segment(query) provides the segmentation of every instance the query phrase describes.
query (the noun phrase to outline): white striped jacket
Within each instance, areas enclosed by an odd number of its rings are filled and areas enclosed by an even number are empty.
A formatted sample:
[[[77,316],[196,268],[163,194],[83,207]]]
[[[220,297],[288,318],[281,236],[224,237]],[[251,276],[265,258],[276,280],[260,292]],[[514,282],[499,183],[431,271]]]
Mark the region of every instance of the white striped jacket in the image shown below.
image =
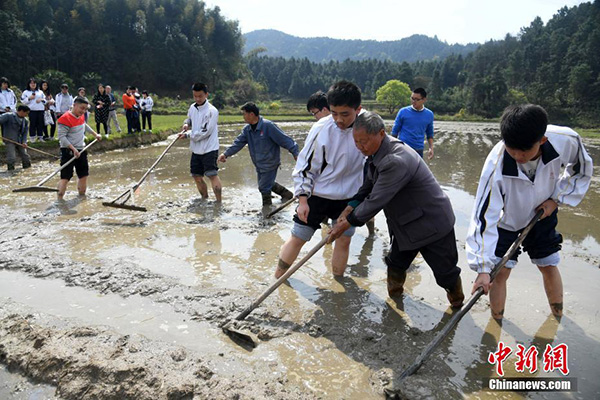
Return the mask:
[[[489,273],[494,266],[493,259],[498,239],[498,227],[511,231],[518,231],[524,228],[535,214],[535,208],[548,199],[552,198],[560,205],[564,204],[572,206],[578,205],[589,187],[593,170],[592,160],[586,151],[578,134],[570,128],[552,125],[548,125],[545,135],[548,139],[541,147],[542,152],[533,183],[521,170],[516,162],[505,150],[504,141],[499,142],[490,152],[485,162],[480,179],[466,241],[467,260],[471,268],[479,273]]]

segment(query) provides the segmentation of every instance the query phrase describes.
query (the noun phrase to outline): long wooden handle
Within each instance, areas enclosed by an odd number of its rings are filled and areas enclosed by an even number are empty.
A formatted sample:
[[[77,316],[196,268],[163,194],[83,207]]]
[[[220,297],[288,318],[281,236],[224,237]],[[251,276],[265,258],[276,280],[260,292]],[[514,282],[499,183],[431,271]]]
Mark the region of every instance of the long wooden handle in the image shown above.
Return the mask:
[[[143,183],[146,178],[150,173],[159,163],[164,157],[174,144],[178,141],[179,137],[178,135],[167,147],[153,164],[145,173],[138,182],[134,185],[133,190],[136,190]],[[183,133],[184,131],[180,132]]]
[[[59,159],[60,157],[54,154],[49,153],[38,149],[33,147],[27,146],[23,144],[8,138],[4,137],[2,137],[2,141],[7,141],[16,145],[23,147],[23,148],[38,152],[45,155],[53,157]]]
[[[74,156],[68,161],[55,171],[49,175],[37,184],[36,186],[41,186],[69,165],[74,162],[77,157]],[[78,153],[82,154],[83,153],[90,147],[98,141],[98,139],[95,139],[86,146]]]
[[[446,337],[449,333],[465,314],[470,310],[483,294],[483,288],[479,287],[468,300],[464,307],[455,314],[447,323],[445,327],[441,330],[427,347],[423,351],[413,364],[402,373],[399,378],[397,383],[416,372],[425,360]],[[543,210],[540,209],[509,248],[502,259],[495,265],[490,274],[490,281],[492,281],[500,270],[510,259],[515,253],[526,237],[527,235],[543,214]]]
[[[284,282],[303,265],[320,249],[326,244],[330,236],[328,235],[324,238],[314,247],[299,261],[294,265],[289,268],[281,277],[247,308],[238,315],[235,319],[238,320],[243,320],[257,307],[277,288]]]
[[[288,206],[294,202],[297,198],[295,195],[293,198],[287,201],[274,210],[267,214],[266,218],[270,218],[271,217],[275,214]]]

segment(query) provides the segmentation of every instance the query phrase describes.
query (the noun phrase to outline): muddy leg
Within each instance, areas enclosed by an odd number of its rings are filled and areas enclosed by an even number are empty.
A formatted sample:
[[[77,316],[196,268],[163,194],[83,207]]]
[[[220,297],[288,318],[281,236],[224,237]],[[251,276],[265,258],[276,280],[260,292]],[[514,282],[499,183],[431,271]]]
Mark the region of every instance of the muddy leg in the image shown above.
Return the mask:
[[[86,194],[87,186],[87,176],[84,177],[80,178],[79,177],[77,184],[78,191],[79,195],[84,195]]]
[[[211,183],[212,188],[217,202],[221,202],[222,200],[222,185],[220,179],[217,175],[213,176],[208,177]]]
[[[208,191],[206,183],[204,181],[203,176],[194,175],[193,177],[196,184],[197,188],[203,199],[207,199],[208,197]]]
[[[58,191],[57,195],[59,200],[62,200],[66,191],[66,190],[69,180],[65,179],[61,179],[58,184]]]
[[[492,317],[496,319],[502,319],[503,317],[505,306],[507,290],[507,280],[510,274],[511,269],[503,267],[498,273],[493,281],[489,291],[490,303]]]
[[[538,266],[539,269],[543,276],[543,280],[544,286],[551,310],[554,315],[558,317],[562,316],[563,306],[563,285],[561,276],[557,266]]]
[[[335,241],[335,245],[332,258],[332,272],[334,276],[343,276],[346,268],[349,255],[349,248],[351,240],[351,237],[342,235],[337,239]]]
[[[279,257],[279,262],[277,268],[275,272],[275,277],[278,278],[282,276],[293,263],[296,259],[300,251],[306,242],[298,237],[291,235],[289,239],[283,244],[280,250]]]

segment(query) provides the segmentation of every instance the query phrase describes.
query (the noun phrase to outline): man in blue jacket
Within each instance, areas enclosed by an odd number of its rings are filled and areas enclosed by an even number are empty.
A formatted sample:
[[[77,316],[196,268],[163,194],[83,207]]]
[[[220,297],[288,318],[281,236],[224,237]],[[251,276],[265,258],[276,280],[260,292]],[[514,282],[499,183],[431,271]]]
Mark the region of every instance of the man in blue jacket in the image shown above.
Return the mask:
[[[416,88],[411,95],[411,105],[400,109],[395,120],[391,135],[398,138],[411,147],[423,158],[424,148],[424,139],[426,135],[429,148],[427,158],[432,159],[434,154],[433,147],[433,137],[434,133],[433,126],[434,116],[433,112],[424,106],[427,99],[427,92],[422,88]]]
[[[7,171],[15,170],[16,154],[18,152],[22,161],[23,169],[29,168],[31,164],[30,158],[26,150],[27,144],[28,121],[26,118],[29,114],[30,110],[28,106],[24,105],[19,105],[16,112],[8,112],[0,115],[0,127],[2,127],[2,137],[21,144],[26,147],[23,147],[7,141],[4,142],[6,151]]]
[[[272,205],[271,191],[281,196],[283,201],[290,200],[294,196],[289,190],[275,181],[280,162],[280,148],[282,147],[288,150],[296,160],[299,153],[299,148],[295,141],[287,135],[272,122],[263,118],[259,114],[259,109],[253,102],[248,102],[241,107],[244,120],[247,124],[234,142],[217,160],[225,163],[227,158],[237,153],[248,143],[250,155],[257,172],[259,190],[262,196],[263,206]]]

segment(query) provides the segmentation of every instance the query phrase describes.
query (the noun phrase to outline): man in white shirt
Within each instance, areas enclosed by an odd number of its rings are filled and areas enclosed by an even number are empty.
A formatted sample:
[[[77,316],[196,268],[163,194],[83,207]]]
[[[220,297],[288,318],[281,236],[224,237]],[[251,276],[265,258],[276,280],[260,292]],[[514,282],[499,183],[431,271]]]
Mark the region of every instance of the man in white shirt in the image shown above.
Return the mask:
[[[203,178],[206,175],[210,181],[217,202],[222,202],[222,185],[220,179],[217,174],[218,169],[217,162],[219,148],[218,131],[218,110],[208,102],[208,89],[206,84],[202,83],[196,83],[192,86],[193,96],[195,101],[190,107],[188,111],[188,117],[184,122],[182,129],[186,131],[191,130],[191,132],[182,133],[178,136],[190,139],[190,149],[192,152],[190,164],[190,172],[203,199],[208,199],[208,190]]]

